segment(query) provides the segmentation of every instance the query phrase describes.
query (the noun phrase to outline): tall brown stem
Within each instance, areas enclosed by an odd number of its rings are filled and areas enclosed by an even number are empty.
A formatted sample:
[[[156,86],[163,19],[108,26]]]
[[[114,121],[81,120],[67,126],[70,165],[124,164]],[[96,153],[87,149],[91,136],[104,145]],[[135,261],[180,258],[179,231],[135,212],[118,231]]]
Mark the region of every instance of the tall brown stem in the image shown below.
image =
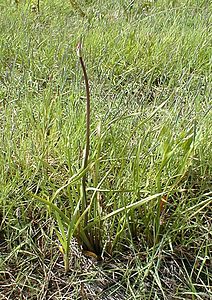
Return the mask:
[[[86,91],[86,143],[84,155],[83,160],[83,164],[82,166],[84,170],[86,168],[88,164],[88,160],[90,147],[90,92],[88,78],[86,68],[82,57],[81,44],[82,43],[79,43],[77,49],[77,54],[78,54],[83,73]],[[86,185],[86,179],[87,177],[86,172],[82,179],[82,188],[83,198],[82,209],[84,210],[87,206],[88,202],[87,204]],[[87,215],[85,218],[85,223],[87,223]]]

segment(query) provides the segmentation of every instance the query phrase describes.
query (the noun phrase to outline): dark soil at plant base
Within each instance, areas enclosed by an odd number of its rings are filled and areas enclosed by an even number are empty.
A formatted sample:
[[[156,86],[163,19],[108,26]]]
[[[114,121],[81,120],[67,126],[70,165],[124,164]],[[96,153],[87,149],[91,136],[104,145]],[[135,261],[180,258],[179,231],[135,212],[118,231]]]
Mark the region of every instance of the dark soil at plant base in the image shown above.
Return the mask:
[[[201,299],[210,300],[209,289],[212,284],[212,278],[206,274],[212,274],[212,262],[207,260],[200,273],[201,261],[193,261],[188,249],[180,247],[176,247],[174,253],[161,251],[153,262],[150,271],[147,271],[146,262],[147,253],[143,252],[133,254],[132,250],[125,248],[123,254],[119,253],[113,258],[107,258],[100,262],[96,261],[92,256],[85,256],[79,248],[76,241],[72,240],[70,260],[70,270],[66,275],[64,272],[63,257],[56,242],[52,242],[48,236],[43,234],[43,229],[48,229],[50,235],[51,219],[47,222],[40,222],[39,226],[34,226],[34,237],[20,241],[13,253],[8,251],[6,240],[1,244],[0,249],[1,260],[3,261],[4,271],[0,271],[0,299],[30,299],[99,299],[106,300],[121,299],[132,299],[132,293],[129,288],[129,284],[133,290],[133,294],[144,299],[148,294],[148,299],[154,299],[155,293],[161,299],[192,299],[192,295],[188,293],[184,295],[189,289],[188,285],[189,277]],[[31,227],[31,235],[33,230],[33,224]],[[57,240],[54,236],[52,240]]]

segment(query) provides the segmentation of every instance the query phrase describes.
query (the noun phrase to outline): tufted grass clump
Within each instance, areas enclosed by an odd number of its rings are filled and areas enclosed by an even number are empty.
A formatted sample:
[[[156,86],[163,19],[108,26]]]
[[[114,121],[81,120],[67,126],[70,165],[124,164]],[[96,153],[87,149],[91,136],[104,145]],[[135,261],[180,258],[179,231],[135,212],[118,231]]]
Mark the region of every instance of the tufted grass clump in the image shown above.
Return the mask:
[[[211,42],[210,33],[211,3],[204,1],[144,1],[141,6],[140,1],[85,1],[79,2],[87,17],[82,17],[68,1],[40,1],[40,12],[36,15],[30,8],[27,1],[20,1],[18,7],[6,0],[0,3],[1,36],[0,41],[0,255],[0,297],[13,299],[56,298],[72,299],[115,297],[119,299],[182,299],[210,299],[212,275],[211,264],[211,126]],[[90,112],[86,111],[88,100],[81,64],[76,54],[76,46],[81,37],[83,41],[83,57],[89,82]]]

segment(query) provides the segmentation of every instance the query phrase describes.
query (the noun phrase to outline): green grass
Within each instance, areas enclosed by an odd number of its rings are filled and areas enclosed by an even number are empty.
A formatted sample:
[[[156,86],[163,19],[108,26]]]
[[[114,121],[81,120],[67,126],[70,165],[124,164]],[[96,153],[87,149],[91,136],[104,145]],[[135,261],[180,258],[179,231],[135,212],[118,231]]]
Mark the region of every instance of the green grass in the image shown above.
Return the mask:
[[[0,299],[210,299],[212,284],[211,194],[212,160],[211,142],[212,138],[211,63],[211,3],[203,1],[139,1],[78,1],[79,5],[71,5],[71,1],[40,1],[40,14],[33,9],[29,1],[20,1],[18,5],[5,0],[0,3],[1,34],[0,39],[0,261]],[[82,170],[82,158],[86,140],[86,103],[82,71],[76,53],[76,46],[81,37],[83,41],[83,54],[90,82],[91,98],[91,141],[88,169]],[[86,180],[87,208],[82,207],[82,178],[85,174]]]

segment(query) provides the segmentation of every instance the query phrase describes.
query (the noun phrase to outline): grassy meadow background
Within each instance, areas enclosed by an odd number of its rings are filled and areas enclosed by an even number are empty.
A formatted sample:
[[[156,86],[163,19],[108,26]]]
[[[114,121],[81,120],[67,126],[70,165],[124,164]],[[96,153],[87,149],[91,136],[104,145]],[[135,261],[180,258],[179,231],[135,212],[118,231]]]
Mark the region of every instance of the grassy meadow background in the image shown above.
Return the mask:
[[[37,2],[1,0],[0,5],[0,269],[0,299],[212,299],[212,149],[212,103],[211,99],[212,7],[209,1],[198,0],[118,1],[85,0],[79,1],[40,0],[39,13]],[[89,78],[91,97],[91,118],[90,153],[87,170],[82,169],[82,159],[86,138],[86,104],[85,89],[81,67],[76,52],[76,46],[81,38],[83,43],[83,55]],[[86,171],[86,201],[82,201],[82,178]]]

